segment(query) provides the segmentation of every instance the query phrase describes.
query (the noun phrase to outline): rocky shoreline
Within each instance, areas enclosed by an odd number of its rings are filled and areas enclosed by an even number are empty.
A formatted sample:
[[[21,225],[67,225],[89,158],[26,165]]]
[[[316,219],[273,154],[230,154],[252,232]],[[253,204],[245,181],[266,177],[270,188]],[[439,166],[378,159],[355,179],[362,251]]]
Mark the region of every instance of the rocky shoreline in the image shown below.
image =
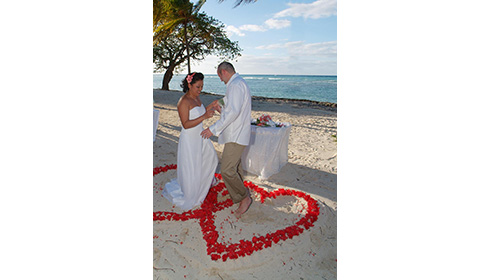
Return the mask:
[[[306,107],[310,108],[321,109],[330,111],[337,112],[337,103],[325,102],[315,101],[303,99],[278,98],[272,98],[256,96],[252,96],[252,100],[257,101],[269,102],[273,102],[277,104],[283,103],[287,103],[292,105],[296,107]],[[217,94],[203,91],[201,94],[215,96],[223,96]],[[168,90],[175,92],[182,92],[175,90]],[[158,90],[157,88],[153,90]]]

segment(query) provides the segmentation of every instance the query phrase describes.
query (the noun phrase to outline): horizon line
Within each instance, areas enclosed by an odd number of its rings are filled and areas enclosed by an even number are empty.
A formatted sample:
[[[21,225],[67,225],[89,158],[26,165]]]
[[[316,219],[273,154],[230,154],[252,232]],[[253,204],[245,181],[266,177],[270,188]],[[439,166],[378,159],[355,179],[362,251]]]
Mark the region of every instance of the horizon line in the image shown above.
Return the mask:
[[[239,73],[239,75],[259,75],[278,76],[337,76],[337,74],[248,74],[250,73],[243,74]],[[204,73],[200,72],[204,75],[213,75],[217,76],[217,74],[215,72],[214,74],[210,73]],[[186,74],[180,73],[175,73],[172,75],[184,75]],[[153,74],[164,74],[163,72],[157,73],[159,72],[153,72]]]

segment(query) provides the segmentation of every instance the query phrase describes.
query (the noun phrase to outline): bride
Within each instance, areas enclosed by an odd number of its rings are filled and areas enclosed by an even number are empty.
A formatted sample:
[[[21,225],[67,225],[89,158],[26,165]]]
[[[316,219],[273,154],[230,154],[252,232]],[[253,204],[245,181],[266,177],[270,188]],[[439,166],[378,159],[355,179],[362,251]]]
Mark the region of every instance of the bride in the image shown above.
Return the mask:
[[[177,107],[182,126],[181,133],[179,138],[177,154],[177,178],[172,179],[165,187],[162,193],[168,200],[185,211],[201,204],[205,198],[210,188],[215,182],[214,176],[218,162],[218,158],[213,145],[210,139],[205,139],[200,136],[203,126],[202,122],[206,119],[211,118],[217,105],[216,100],[205,108],[199,97],[203,86],[204,74],[195,72],[187,75],[181,85],[185,93],[178,102]]]

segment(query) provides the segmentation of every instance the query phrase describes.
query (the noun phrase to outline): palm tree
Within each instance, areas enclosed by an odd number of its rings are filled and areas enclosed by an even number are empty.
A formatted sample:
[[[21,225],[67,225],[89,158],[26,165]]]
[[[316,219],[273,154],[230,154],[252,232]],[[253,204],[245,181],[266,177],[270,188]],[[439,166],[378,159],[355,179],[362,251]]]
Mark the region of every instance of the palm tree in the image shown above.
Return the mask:
[[[201,61],[207,56],[213,54],[225,60],[231,60],[235,57],[240,56],[240,49],[237,42],[233,42],[227,37],[224,24],[213,18],[203,13],[199,13],[197,21],[190,23],[188,30],[188,46],[186,46],[183,37],[183,26],[168,35],[163,41],[153,47],[153,53],[154,71],[166,70],[162,82],[162,89],[168,90],[168,84],[172,78],[174,69],[181,69],[181,65],[185,63],[189,56],[192,60]],[[186,48],[189,52],[186,55]]]
[[[192,4],[189,0],[153,0],[154,3],[154,45],[156,45],[173,31],[180,26],[183,26],[183,34],[186,47],[188,63],[188,73],[191,73],[190,62],[188,35],[188,29],[191,22],[199,21],[198,13],[205,1],[206,0],[199,0],[196,4]],[[158,11],[155,11],[156,7]]]
[[[183,31],[184,41],[186,46],[187,56],[188,73],[191,73],[190,60],[191,56],[189,53],[188,28],[194,23],[199,21],[199,11],[207,0],[199,0],[196,4],[192,4],[189,0],[153,0],[153,42],[154,46],[159,44],[180,26],[183,26]],[[250,3],[258,0],[237,0],[235,6],[236,7],[243,3]],[[222,2],[226,0],[218,0]]]
[[[250,3],[258,1],[256,0],[237,0],[235,6],[236,7],[242,4],[243,3],[247,4]],[[224,0],[219,0],[220,3],[226,1]]]

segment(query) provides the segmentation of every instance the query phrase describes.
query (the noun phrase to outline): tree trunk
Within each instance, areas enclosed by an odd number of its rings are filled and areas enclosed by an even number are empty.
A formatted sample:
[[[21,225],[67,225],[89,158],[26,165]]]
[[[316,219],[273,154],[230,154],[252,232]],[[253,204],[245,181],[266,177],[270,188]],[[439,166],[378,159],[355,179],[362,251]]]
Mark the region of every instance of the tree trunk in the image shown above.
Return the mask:
[[[173,76],[173,72],[171,70],[167,70],[164,75],[162,83],[162,90],[169,90],[169,84]]]
[[[169,67],[166,71],[163,78],[162,85],[162,90],[169,90],[169,84],[173,76],[173,73],[174,67]]]
[[[184,23],[184,37],[187,54],[188,66],[188,74],[192,73],[191,72],[190,61],[189,48],[189,44],[187,38],[187,25],[188,24]]]

